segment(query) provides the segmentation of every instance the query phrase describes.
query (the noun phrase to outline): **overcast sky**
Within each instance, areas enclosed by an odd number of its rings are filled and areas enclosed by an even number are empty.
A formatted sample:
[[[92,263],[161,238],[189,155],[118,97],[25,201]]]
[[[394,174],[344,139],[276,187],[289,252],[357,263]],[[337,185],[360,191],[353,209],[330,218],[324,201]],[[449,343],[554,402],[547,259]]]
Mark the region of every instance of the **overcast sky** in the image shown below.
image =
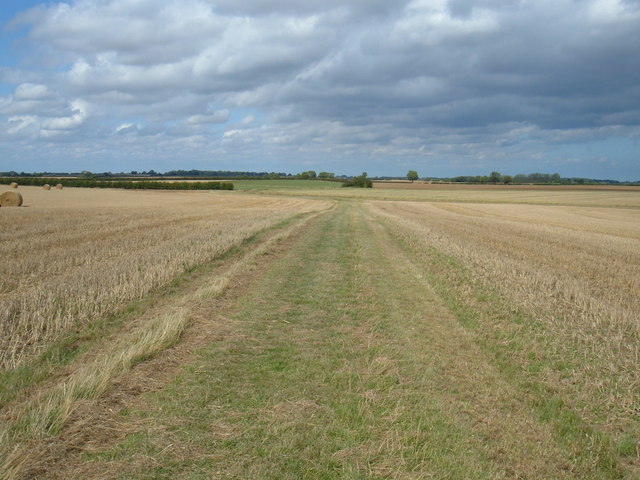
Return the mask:
[[[78,0],[66,2],[2,1],[0,55],[0,171],[110,171],[194,169],[298,172],[311,169],[341,174],[402,175],[412,168],[422,176],[447,176],[467,174],[557,172],[563,176],[640,180],[640,0],[157,0]]]

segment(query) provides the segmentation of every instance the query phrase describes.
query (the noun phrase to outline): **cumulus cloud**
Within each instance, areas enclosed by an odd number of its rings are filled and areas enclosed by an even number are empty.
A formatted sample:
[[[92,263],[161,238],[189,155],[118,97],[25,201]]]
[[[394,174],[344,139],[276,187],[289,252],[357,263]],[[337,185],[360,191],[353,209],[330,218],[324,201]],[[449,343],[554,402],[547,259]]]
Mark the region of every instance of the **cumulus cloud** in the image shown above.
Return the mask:
[[[446,174],[474,172],[492,166],[515,171],[532,170],[542,156],[558,159],[555,145],[578,145],[605,138],[622,138],[630,149],[618,163],[621,177],[638,168],[630,152],[640,133],[640,3],[632,0],[539,1],[477,0],[308,0],[233,0],[79,0],[44,4],[20,15],[17,22],[26,27],[29,45],[25,61],[37,67],[0,69],[0,81],[12,86],[13,93],[0,98],[0,136],[53,139],[75,147],[97,145],[96,152],[126,148],[138,155],[149,150],[150,137],[164,146],[158,154],[171,169],[196,166],[173,164],[172,153],[189,149],[188,158],[205,163],[214,151],[218,160],[236,168],[243,161],[253,165],[255,155],[278,160],[294,172],[302,154],[310,162],[340,162],[340,171],[357,172],[369,161],[380,174],[392,174],[393,162],[412,163]]]
[[[48,86],[29,83],[25,83],[18,85],[15,90],[13,96],[14,99],[19,101],[26,100],[40,100],[45,99],[51,96],[51,93]]]
[[[190,125],[215,124],[225,123],[229,118],[230,113],[228,109],[223,109],[212,114],[206,115],[195,115],[191,116],[187,119],[186,123]]]
[[[7,132],[11,135],[17,134],[31,127],[36,125],[37,121],[37,116],[13,116],[8,118]]]
[[[54,118],[50,118],[43,120],[42,125],[43,130],[50,131],[61,131],[73,129],[83,124],[87,116],[87,108],[86,103],[80,100],[76,100],[70,103],[69,108],[72,113],[68,116]]]

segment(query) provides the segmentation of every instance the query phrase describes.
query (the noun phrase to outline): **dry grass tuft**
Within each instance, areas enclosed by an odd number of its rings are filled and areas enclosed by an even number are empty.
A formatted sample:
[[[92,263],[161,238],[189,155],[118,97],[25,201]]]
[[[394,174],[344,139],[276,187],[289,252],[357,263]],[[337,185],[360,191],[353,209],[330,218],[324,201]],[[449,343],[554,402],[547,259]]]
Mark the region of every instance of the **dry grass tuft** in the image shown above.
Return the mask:
[[[15,182],[11,182],[10,184],[10,188],[18,188],[18,184]]]
[[[55,188],[59,190],[63,189],[63,185],[61,184],[56,184]]]
[[[181,310],[164,315],[140,326],[127,336],[118,340],[94,358],[75,371],[64,383],[31,399],[27,404],[10,412],[12,420],[0,426],[0,452],[5,459],[0,465],[0,478],[11,478],[10,474],[21,471],[31,455],[30,442],[58,433],[77,407],[79,400],[96,398],[106,391],[116,376],[128,370],[134,365],[154,355],[177,341],[185,327],[188,319],[187,310]]]
[[[42,190],[50,190],[51,188],[52,187],[48,184],[44,184],[42,188],[44,189]]]

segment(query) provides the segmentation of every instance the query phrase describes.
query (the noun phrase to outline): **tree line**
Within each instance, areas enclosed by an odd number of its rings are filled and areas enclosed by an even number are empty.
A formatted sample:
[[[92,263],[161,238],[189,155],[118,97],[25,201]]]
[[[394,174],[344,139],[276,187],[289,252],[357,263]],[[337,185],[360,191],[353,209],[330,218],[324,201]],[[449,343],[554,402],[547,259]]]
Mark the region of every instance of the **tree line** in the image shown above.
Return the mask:
[[[209,181],[198,182],[184,181],[163,181],[141,180],[99,180],[88,178],[77,178],[79,179],[45,177],[33,178],[25,177],[20,179],[20,185],[42,186],[46,184],[58,184],[71,187],[98,188],[141,189],[166,190],[233,190],[233,183],[229,182]],[[9,183],[15,180],[15,177],[1,177],[0,183]]]
[[[133,170],[129,173],[113,173],[109,172],[95,173],[88,171],[73,173],[47,172],[19,173],[15,171],[0,172],[0,177],[7,177],[14,179],[36,178],[77,179],[108,180],[112,181],[125,180],[129,181],[138,179],[151,182],[155,177],[211,180],[218,179],[224,180],[241,179],[288,179],[317,180],[350,182],[356,177],[345,175],[338,175],[332,172],[309,170],[294,174],[281,172],[255,172],[211,170],[192,170],[171,170],[164,173],[159,173],[154,170],[144,171]],[[604,179],[597,179],[578,177],[562,177],[557,173],[536,173],[508,175],[495,171],[487,175],[464,175],[452,177],[424,177],[424,180],[440,181],[457,183],[492,184],[552,184],[566,185],[597,184],[640,184],[640,181],[633,182]],[[410,169],[404,178],[414,182],[420,178],[417,171]],[[398,179],[403,177],[381,176],[373,179]],[[23,179],[21,183],[26,184]]]
[[[564,185],[601,184],[618,184],[639,183],[637,182],[623,182],[607,179],[603,180],[579,177],[562,177],[557,173],[537,173],[509,175],[504,175],[495,171],[488,175],[468,176],[462,176],[440,179],[440,180],[457,183],[496,184],[531,184]]]

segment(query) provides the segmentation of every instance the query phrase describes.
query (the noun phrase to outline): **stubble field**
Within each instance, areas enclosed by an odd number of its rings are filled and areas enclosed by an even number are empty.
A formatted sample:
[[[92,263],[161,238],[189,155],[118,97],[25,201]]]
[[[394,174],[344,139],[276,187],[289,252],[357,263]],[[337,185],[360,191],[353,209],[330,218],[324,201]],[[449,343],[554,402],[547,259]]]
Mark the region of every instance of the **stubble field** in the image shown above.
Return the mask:
[[[240,198],[212,192],[196,193],[129,192],[125,191],[72,189],[47,191],[34,187],[22,187],[20,191],[26,199],[24,208],[3,210],[3,228],[0,234],[0,255],[4,259],[0,281],[0,324],[4,328],[0,337],[0,367],[14,367],[38,352],[67,329],[77,327],[114,313],[168,282],[185,270],[210,261],[258,232],[294,215],[312,210],[319,204],[302,200],[269,200],[248,196]]]
[[[1,209],[0,251],[4,260],[0,283],[2,362],[0,449],[3,478],[636,478],[640,473],[639,362],[640,264],[640,191],[619,189],[418,188],[385,190],[279,188],[277,184],[250,192],[154,192],[22,189],[26,207]]]
[[[236,189],[245,191],[268,192],[274,195],[280,195],[340,199],[356,199],[360,200],[371,199],[395,201],[402,201],[472,203],[521,204],[636,208],[640,208],[640,186],[600,186],[596,185],[576,186],[516,185],[492,185],[439,184],[396,182],[373,182],[373,189],[341,188],[339,183],[331,182],[298,180],[270,181],[243,180],[233,182]]]

